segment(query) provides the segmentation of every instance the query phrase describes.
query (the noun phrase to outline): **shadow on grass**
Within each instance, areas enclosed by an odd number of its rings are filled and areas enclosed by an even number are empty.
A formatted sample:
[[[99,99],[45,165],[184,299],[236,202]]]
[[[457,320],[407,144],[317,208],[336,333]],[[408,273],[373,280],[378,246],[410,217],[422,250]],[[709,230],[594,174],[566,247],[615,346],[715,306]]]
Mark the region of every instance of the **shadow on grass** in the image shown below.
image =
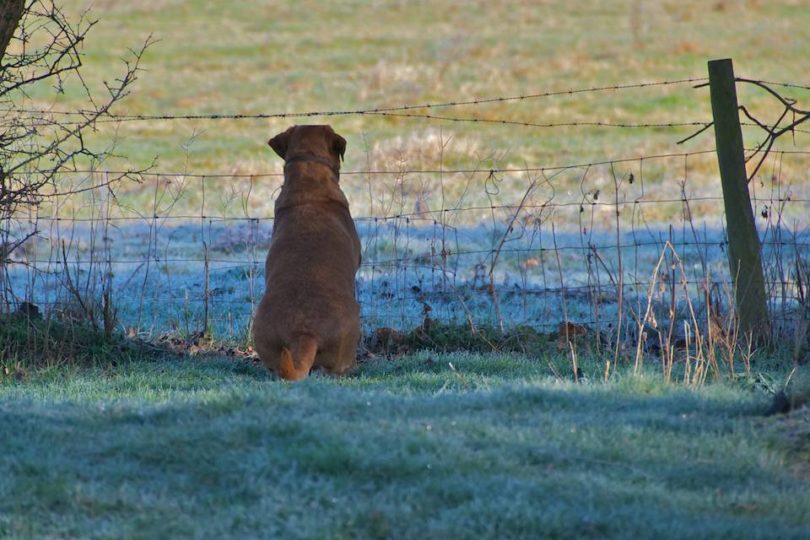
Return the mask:
[[[558,536],[598,537],[655,536],[801,537],[810,527],[806,513],[810,498],[806,483],[784,466],[784,456],[758,435],[752,415],[762,402],[736,388],[716,384],[696,391],[667,387],[650,378],[627,378],[608,384],[577,384],[550,379],[535,362],[515,357],[423,354],[401,360],[399,373],[389,364],[364,366],[355,377],[337,380],[316,375],[297,385],[274,380],[261,367],[242,361],[204,360],[134,363],[107,370],[86,370],[66,380],[38,379],[25,384],[0,387],[0,440],[5,441],[0,465],[7,473],[0,486],[0,532],[13,536],[90,536],[107,526],[111,536],[229,536],[414,538],[433,537],[476,538]],[[480,368],[488,359],[501,365],[489,371]],[[432,356],[433,368],[425,370],[426,357]]]

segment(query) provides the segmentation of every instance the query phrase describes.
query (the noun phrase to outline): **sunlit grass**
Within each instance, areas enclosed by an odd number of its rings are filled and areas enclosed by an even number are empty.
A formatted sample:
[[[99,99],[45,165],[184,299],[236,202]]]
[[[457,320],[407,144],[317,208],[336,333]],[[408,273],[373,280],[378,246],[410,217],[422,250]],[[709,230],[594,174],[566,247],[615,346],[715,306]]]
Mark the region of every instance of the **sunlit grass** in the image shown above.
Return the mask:
[[[726,56],[736,57],[738,73],[759,78],[802,82],[799,62],[808,37],[807,12],[791,2],[718,2],[709,7],[701,2],[627,2],[529,2],[459,6],[454,2],[329,2],[239,3],[227,6],[202,2],[95,3],[92,13],[102,19],[85,46],[85,79],[95,87],[115,73],[117,58],[152,34],[156,41],[144,58],[144,71],[130,98],[115,113],[125,114],[260,113],[356,109],[501,96],[706,76],[706,60]],[[329,121],[349,139],[348,170],[364,167],[363,140],[379,143],[425,130],[425,125],[440,126],[448,136],[473,140],[487,152],[503,153],[511,160],[575,162],[673,151],[677,140],[689,134],[690,128],[663,131],[580,128],[541,129],[352,116],[346,117],[244,121],[176,121],[165,131],[128,123],[120,127],[120,153],[129,164],[144,165],[159,155],[160,169],[223,173],[241,161],[272,162],[263,141],[292,122]],[[681,85],[538,99],[512,103],[429,111],[454,116],[497,118],[531,122],[602,121],[637,123],[700,121],[709,120],[708,92]],[[779,110],[763,92],[748,92],[746,102],[752,110]],[[709,134],[678,150],[694,150],[714,146]],[[78,107],[69,85],[58,107]],[[112,136],[113,125],[100,128],[101,137]],[[68,0],[68,9],[85,5],[82,0]],[[194,136],[190,155],[180,148]],[[640,4],[642,19],[633,18]]]

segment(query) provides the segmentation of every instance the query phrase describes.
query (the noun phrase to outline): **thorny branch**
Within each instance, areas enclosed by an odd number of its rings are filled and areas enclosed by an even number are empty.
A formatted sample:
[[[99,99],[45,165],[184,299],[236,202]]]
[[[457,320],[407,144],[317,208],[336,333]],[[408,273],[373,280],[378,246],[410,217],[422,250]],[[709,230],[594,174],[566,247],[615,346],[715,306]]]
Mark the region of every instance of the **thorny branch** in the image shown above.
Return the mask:
[[[800,109],[796,107],[797,100],[783,96],[771,88],[768,84],[778,84],[743,78],[736,78],[737,82],[752,84],[763,89],[779,101],[784,108],[778,119],[774,122],[772,126],[759,120],[743,105],[739,106],[740,111],[754,124],[747,124],[758,127],[767,133],[766,137],[746,159],[746,163],[752,159],[758,154],[762,153],[756,166],[748,178],[749,182],[757,173],[766,159],[776,140],[787,132],[796,133],[798,126],[810,119],[810,111]],[[676,144],[682,144],[698,136],[713,126],[713,122],[708,122],[690,135],[680,140]],[[792,122],[785,126],[780,126],[788,115],[792,115]],[[700,84],[693,87],[700,88],[708,84]],[[803,87],[796,85],[789,85],[794,86]]]
[[[14,232],[12,220],[20,209],[37,207],[45,197],[70,194],[74,189],[61,186],[60,177],[66,173],[95,168],[113,154],[114,144],[103,148],[94,148],[87,140],[87,134],[95,130],[97,122],[111,116],[110,109],[127,96],[139,73],[141,60],[152,39],[147,40],[127,58],[123,59],[123,74],[110,82],[105,81],[101,97],[96,97],[82,76],[82,47],[89,31],[98,23],[83,12],[77,20],[71,20],[53,0],[28,0],[7,48],[0,57],[0,250],[3,254],[2,259],[8,261],[13,250],[22,246],[35,232]],[[61,116],[45,111],[35,117],[24,113],[26,103],[37,101],[31,97],[33,89],[42,90],[48,84],[52,85],[52,96],[63,94],[67,84],[77,85],[83,95],[84,106],[77,114],[81,120],[60,121]],[[144,171],[128,170],[105,180],[108,186],[126,178],[135,178]]]
[[[748,178],[749,182],[754,178],[764,162],[777,139],[788,132],[793,133],[798,126],[810,119],[810,111],[796,107],[797,100],[783,96],[774,90],[767,84],[761,81],[743,78],[737,78],[735,81],[754,85],[766,91],[779,101],[784,108],[778,119],[771,125],[762,122],[753,116],[744,106],[740,106],[740,110],[761,129],[767,133],[766,137],[746,159],[746,163],[761,153],[759,160]],[[783,121],[789,116],[793,119],[790,123],[783,126]]]

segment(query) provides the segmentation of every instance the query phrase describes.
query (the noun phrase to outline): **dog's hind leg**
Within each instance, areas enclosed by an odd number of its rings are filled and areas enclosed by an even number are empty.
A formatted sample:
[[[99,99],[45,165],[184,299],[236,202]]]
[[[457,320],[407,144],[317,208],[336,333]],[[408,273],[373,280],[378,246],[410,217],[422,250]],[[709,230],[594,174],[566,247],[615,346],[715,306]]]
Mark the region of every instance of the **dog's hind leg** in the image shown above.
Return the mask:
[[[360,332],[359,325],[355,328],[351,328],[341,336],[337,350],[332,361],[328,366],[328,371],[333,375],[339,376],[349,374],[357,368],[357,347],[360,337]]]
[[[295,337],[290,347],[282,347],[278,370],[278,374],[281,378],[294,381],[304,379],[309,373],[314,363],[318,348],[317,342],[314,336],[303,334]]]

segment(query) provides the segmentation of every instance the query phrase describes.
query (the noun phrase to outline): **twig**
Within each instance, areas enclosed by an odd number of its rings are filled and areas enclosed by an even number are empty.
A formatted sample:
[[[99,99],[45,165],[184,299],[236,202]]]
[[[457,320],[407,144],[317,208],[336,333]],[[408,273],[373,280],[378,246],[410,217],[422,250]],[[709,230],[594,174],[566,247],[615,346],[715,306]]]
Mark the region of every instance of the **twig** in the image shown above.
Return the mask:
[[[680,145],[696,137],[704,132],[714,125],[714,121],[706,124],[701,128],[692,134],[676,142],[676,144]]]
[[[761,157],[748,178],[749,183],[754,178],[767,158],[777,139],[786,133],[794,131],[796,127],[810,120],[810,111],[796,107],[797,100],[783,96],[762,81],[743,78],[735,78],[737,82],[747,83],[763,89],[783,105],[784,109],[776,122],[769,126],[755,118],[745,107],[739,107],[744,115],[767,133],[766,138],[745,161],[748,161],[764,150]],[[792,113],[794,120],[786,126],[780,127],[781,123],[789,113]]]

